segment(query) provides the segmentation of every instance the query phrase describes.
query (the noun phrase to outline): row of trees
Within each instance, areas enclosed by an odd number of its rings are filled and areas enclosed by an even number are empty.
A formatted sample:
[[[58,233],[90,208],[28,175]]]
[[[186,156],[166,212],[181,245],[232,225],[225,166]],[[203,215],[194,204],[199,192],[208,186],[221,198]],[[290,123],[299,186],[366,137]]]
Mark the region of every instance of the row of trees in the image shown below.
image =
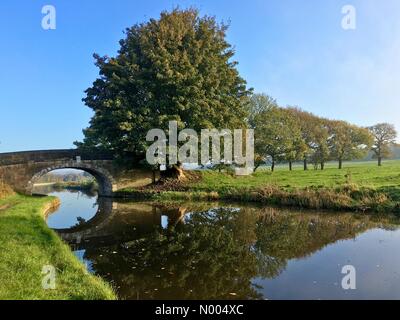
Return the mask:
[[[295,107],[280,108],[275,100],[265,94],[255,94],[250,98],[249,109],[249,126],[255,130],[256,168],[269,160],[273,171],[277,162],[284,161],[288,163],[291,171],[293,162],[301,160],[304,164],[304,170],[308,170],[308,163],[311,162],[315,168],[320,167],[323,171],[326,161],[337,160],[339,169],[342,169],[343,161],[364,158],[371,149],[380,164],[382,159],[390,155],[390,146],[395,143],[397,133],[393,125],[385,123],[366,128],[359,127],[344,121],[322,118]]]
[[[136,25],[126,30],[126,37],[120,41],[120,49],[115,57],[94,55],[100,75],[86,92],[85,104],[95,112],[89,127],[84,130],[85,138],[83,142],[76,142],[77,147],[108,150],[123,159],[143,160],[148,146],[145,138],[148,131],[154,128],[167,129],[169,120],[177,121],[180,128],[192,128],[198,132],[202,129],[233,129],[250,127],[255,129],[256,135],[257,166],[267,159],[272,159],[272,170],[277,161],[287,160],[291,169],[293,161],[303,160],[305,170],[309,161],[323,170],[326,161],[336,159],[341,169],[343,161],[363,157],[372,147],[379,161],[388,153],[390,143],[394,141],[396,134],[393,126],[385,124],[378,125],[368,130],[342,121],[334,121],[321,118],[297,108],[280,108],[274,100],[267,96],[252,93],[236,68],[237,62],[233,60],[234,50],[226,40],[227,25],[218,23],[214,17],[201,17],[196,9],[181,10],[177,9],[168,12],[162,12],[160,18]]]

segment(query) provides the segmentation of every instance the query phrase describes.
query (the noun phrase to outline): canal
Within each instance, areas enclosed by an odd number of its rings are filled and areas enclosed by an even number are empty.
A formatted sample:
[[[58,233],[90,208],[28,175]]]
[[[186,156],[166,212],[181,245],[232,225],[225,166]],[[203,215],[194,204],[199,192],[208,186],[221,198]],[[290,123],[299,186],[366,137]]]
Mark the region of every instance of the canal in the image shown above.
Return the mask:
[[[62,203],[58,211],[48,217],[48,224],[69,244],[76,255],[87,267],[89,271],[104,278],[113,285],[121,299],[400,299],[400,257],[398,250],[400,243],[399,220],[394,217],[362,214],[301,211],[227,203],[183,203],[168,205],[155,203],[114,201],[98,197],[95,192],[82,191],[54,190],[48,186],[41,192],[59,197]],[[356,290],[345,290],[342,286],[342,268],[349,265],[355,268]]]

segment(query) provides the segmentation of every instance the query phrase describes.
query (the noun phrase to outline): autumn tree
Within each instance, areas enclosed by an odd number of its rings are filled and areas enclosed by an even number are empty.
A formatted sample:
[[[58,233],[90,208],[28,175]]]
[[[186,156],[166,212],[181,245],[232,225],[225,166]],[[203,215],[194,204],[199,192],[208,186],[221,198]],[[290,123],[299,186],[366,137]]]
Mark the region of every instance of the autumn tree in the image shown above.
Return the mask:
[[[371,149],[374,153],[374,157],[378,159],[378,166],[382,166],[382,159],[388,158],[391,154],[390,146],[394,144],[397,136],[397,132],[393,124],[386,123],[381,123],[367,128],[371,133],[373,137],[374,141]]]
[[[301,132],[301,136],[299,148],[299,157],[303,162],[303,169],[308,171],[308,160],[312,153],[315,147],[316,132],[318,117],[308,112],[304,111],[297,107],[288,107],[288,109],[292,114]]]
[[[292,165],[295,161],[303,159],[304,155],[308,148],[303,136],[301,125],[298,119],[291,109],[285,108],[284,107],[283,112],[285,112],[288,119],[288,124],[291,125],[287,129],[291,137],[291,143],[287,145],[287,148],[284,156],[284,160],[288,163],[290,172],[292,170]]]
[[[233,61],[234,50],[226,40],[227,25],[216,22],[215,17],[200,17],[197,9],[182,10],[176,9],[169,12],[162,12],[159,19],[152,19],[145,23],[137,24],[126,30],[126,37],[120,41],[120,48],[117,55],[113,57],[95,55],[96,62],[100,75],[86,92],[85,104],[94,111],[89,127],[84,130],[85,140],[81,143],[75,143],[80,147],[109,149],[123,158],[129,155],[139,160],[144,159],[147,146],[146,133],[153,128],[167,129],[169,121],[176,120],[180,129],[186,127],[196,130],[213,128],[220,129],[237,129],[245,127],[247,114],[244,102],[250,92],[246,87],[246,83],[240,76],[236,68],[237,62]]]
[[[251,95],[248,100],[247,106],[248,112],[248,125],[250,129],[255,129],[256,125],[256,118],[259,123],[260,114],[263,113],[265,114],[272,109],[278,107],[276,100],[269,96],[265,94],[256,94]],[[259,167],[267,162],[267,155],[263,153],[259,154],[260,148],[256,148],[254,158],[254,171],[256,171]]]
[[[319,164],[321,170],[324,170],[326,161],[330,160],[329,141],[329,137],[330,139],[329,133],[328,120],[320,118],[315,118],[313,122],[314,126],[314,134],[313,151],[311,155],[312,162],[314,163],[314,168],[317,169]]]
[[[257,154],[271,157],[271,170],[274,171],[277,161],[284,160],[286,155],[295,148],[295,141],[294,136],[299,135],[299,129],[296,125],[296,123],[287,110],[277,107],[272,107],[269,109],[261,112],[256,115],[254,120],[255,128],[255,149]]]
[[[372,143],[372,137],[368,130],[348,123],[344,121],[329,121],[330,133],[329,146],[332,159],[338,160],[338,168],[342,169],[343,161],[348,160],[360,159],[366,155],[370,148]]]
[[[266,112],[273,108],[278,107],[278,105],[275,99],[265,94],[261,93],[262,94],[256,93],[250,96],[248,100],[248,119],[249,127],[254,129],[255,127],[255,119],[257,115],[263,112]]]

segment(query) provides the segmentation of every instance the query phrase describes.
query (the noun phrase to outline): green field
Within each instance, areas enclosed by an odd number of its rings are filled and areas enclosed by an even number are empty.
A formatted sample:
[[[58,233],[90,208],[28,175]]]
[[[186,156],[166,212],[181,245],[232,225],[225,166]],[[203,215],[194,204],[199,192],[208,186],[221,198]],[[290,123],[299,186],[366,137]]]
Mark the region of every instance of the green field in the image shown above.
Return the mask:
[[[339,170],[336,163],[328,163],[324,171],[311,169],[306,171],[299,165],[294,167],[294,171],[289,171],[286,166],[278,166],[274,172],[267,170],[260,170],[248,177],[238,177],[211,171],[204,172],[203,179],[199,182],[192,185],[193,190],[204,191],[215,191],[227,188],[238,188],[242,187],[251,188],[257,188],[272,184],[287,189],[311,187],[326,187],[330,188],[339,187],[349,183],[352,183],[362,187],[385,191],[394,191],[393,195],[400,199],[400,160],[385,161],[382,167],[378,167],[376,162],[353,162],[345,163],[343,169]]]
[[[236,176],[232,173],[207,170],[200,172],[200,179],[177,186],[173,184],[160,189],[149,188],[143,189],[127,189],[117,192],[117,196],[132,198],[142,198],[156,200],[176,201],[181,200],[228,200],[248,202],[258,202],[268,205],[286,206],[311,209],[321,209],[380,212],[400,213],[400,160],[384,162],[383,167],[378,167],[376,162],[353,162],[345,163],[343,169],[339,170],[336,163],[328,163],[324,171],[311,169],[304,171],[300,165],[295,166],[293,171],[289,171],[286,166],[278,166],[276,171],[260,170],[249,176]]]
[[[56,233],[48,228],[45,221],[44,212],[45,208],[50,206],[57,199],[46,197],[28,197],[17,195],[0,200],[0,299],[34,300],[61,299],[115,299],[116,297],[112,289],[103,280],[88,273],[84,265],[79,262],[67,245],[63,243]],[[55,289],[44,289],[42,283],[44,276],[42,268],[47,265],[53,266],[56,272],[55,283]]]

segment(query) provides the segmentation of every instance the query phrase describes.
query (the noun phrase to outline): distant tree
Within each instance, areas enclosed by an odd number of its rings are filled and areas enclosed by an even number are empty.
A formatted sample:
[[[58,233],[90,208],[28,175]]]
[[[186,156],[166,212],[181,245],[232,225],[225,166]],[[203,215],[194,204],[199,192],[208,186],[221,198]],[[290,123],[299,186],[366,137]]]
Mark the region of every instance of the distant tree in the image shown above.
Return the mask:
[[[328,126],[329,120],[321,118],[309,112],[304,111],[297,107],[290,107],[287,109],[291,111],[301,131],[301,140],[302,144],[300,149],[302,152],[301,160],[303,160],[303,166],[304,170],[308,170],[308,160],[311,160],[314,164],[315,169],[320,165],[322,170],[324,167],[324,163],[330,158],[328,145],[329,137],[329,130]]]
[[[201,17],[196,9],[181,10],[176,8],[170,12],[162,12],[159,19],[152,19],[148,22],[136,25],[126,30],[126,38],[120,41],[120,48],[116,57],[101,57],[95,54],[96,63],[101,75],[86,92],[85,104],[95,112],[88,127],[84,132],[85,138],[83,143],[75,143],[82,148],[101,148],[112,151],[117,155],[123,156],[130,155],[139,161],[144,158],[148,144],[145,139],[146,133],[153,128],[167,129],[169,120],[177,120],[180,128],[187,127],[196,130],[212,128],[221,129],[235,129],[245,127],[247,115],[244,102],[250,93],[236,68],[237,63],[232,60],[234,51],[226,39],[227,25],[217,23],[214,17]]]
[[[276,100],[269,96],[265,94],[253,94],[249,97],[247,106],[248,108],[248,124],[249,128],[255,129],[256,125],[255,121],[261,113],[265,113],[269,111],[273,108],[277,108],[278,106]],[[258,154],[259,149],[257,148],[255,149],[254,164],[254,172],[263,164],[267,163],[268,157],[264,154]]]
[[[350,124],[344,121],[329,121],[330,135],[329,144],[331,157],[338,161],[338,168],[342,169],[343,160],[350,160],[359,159],[365,156],[370,149],[373,139],[370,133],[367,129],[358,127]]]
[[[289,154],[288,152],[286,158],[289,163],[289,170],[292,170],[292,162],[300,160],[304,160],[304,154],[306,151],[308,147],[307,146],[301,138],[301,136],[300,138],[301,132],[299,132],[299,134],[297,138],[293,141],[294,145],[292,151],[291,149]]]
[[[308,170],[307,163],[307,159],[312,149],[313,142],[314,140],[314,136],[313,131],[314,127],[312,123],[315,118],[315,116],[310,113],[304,111],[297,107],[290,107],[289,105],[288,109],[292,114],[296,121],[301,131],[301,139],[303,148],[302,153],[300,156],[301,160],[303,160],[303,166],[304,170]]]
[[[277,161],[285,159],[285,155],[295,148],[295,141],[294,137],[299,134],[298,129],[294,120],[287,111],[282,108],[277,107],[273,107],[261,112],[256,115],[254,119],[255,129],[255,149],[257,154],[265,157],[269,156],[271,159],[271,170],[274,171]]]
[[[254,172],[256,172],[259,167],[267,163],[269,158],[264,155],[258,154],[255,150],[254,159]]]
[[[288,144],[287,149],[285,153],[284,159],[288,162],[289,166],[289,170],[292,171],[292,165],[294,161],[301,160],[304,158],[304,155],[308,148],[303,135],[301,124],[295,113],[294,113],[292,109],[285,108],[283,110],[288,118],[288,124],[291,125],[287,129],[291,136],[291,144]]]
[[[328,120],[326,119],[315,117],[312,122],[312,124],[314,127],[314,140],[312,144],[312,152],[310,157],[314,165],[314,169],[318,169],[319,165],[322,171],[325,167],[325,162],[330,159],[329,142],[329,131]]]
[[[316,147],[316,137],[318,130],[319,122],[319,118],[311,113],[304,111],[297,107],[288,106],[287,109],[290,113],[296,123],[297,128],[301,131],[295,142],[296,149],[296,153],[292,153],[292,157],[294,156],[296,160],[303,160],[303,169],[308,171],[308,160],[314,152]]]
[[[393,124],[386,123],[381,123],[367,128],[371,133],[374,139],[374,141],[371,149],[374,153],[374,157],[378,159],[378,166],[382,166],[382,159],[388,158],[391,154],[390,146],[394,144],[397,137],[397,132]]]
[[[267,95],[262,93],[262,94],[255,93],[250,96],[248,100],[249,100],[248,107],[249,120],[248,121],[250,129],[255,127],[255,117],[259,114],[263,112],[265,112],[271,109],[272,108],[278,107],[278,105],[275,99]]]

